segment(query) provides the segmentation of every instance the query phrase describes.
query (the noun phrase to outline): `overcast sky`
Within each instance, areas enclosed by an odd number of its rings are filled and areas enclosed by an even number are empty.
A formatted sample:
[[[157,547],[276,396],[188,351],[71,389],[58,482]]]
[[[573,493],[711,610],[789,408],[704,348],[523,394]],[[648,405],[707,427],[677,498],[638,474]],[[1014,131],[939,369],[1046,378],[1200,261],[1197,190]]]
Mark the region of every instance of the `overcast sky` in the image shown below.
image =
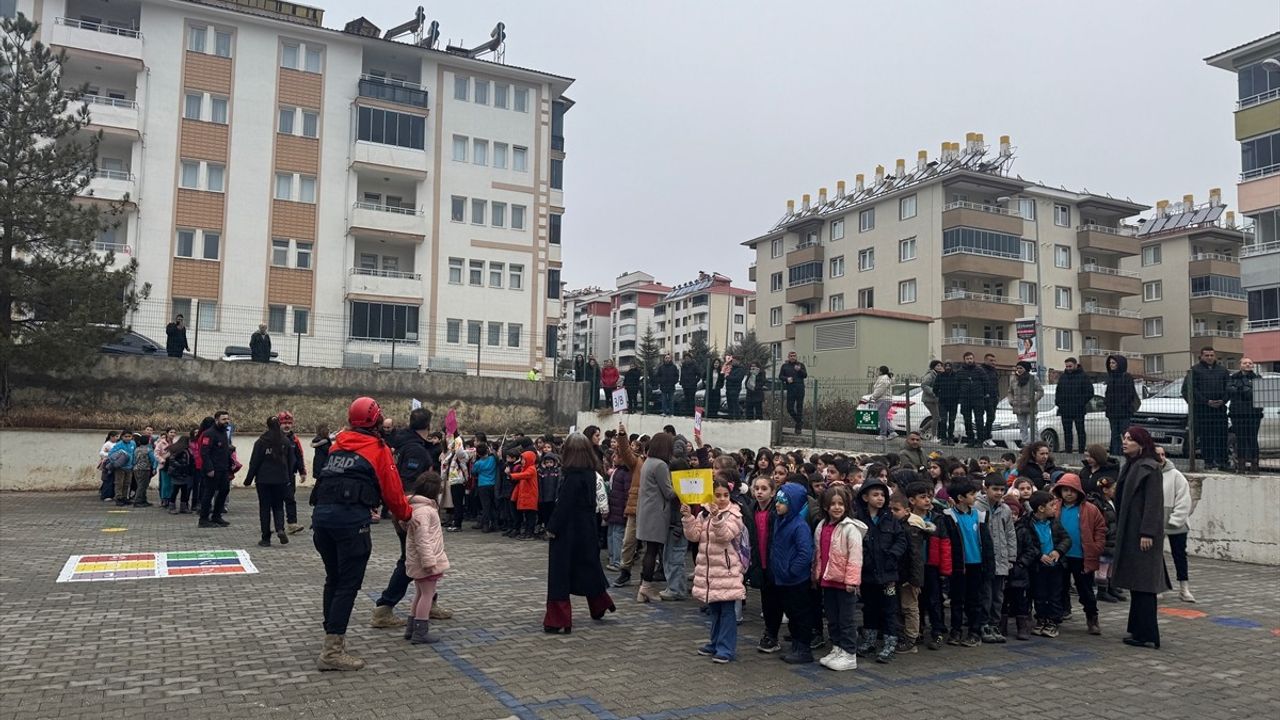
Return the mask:
[[[1219,187],[1233,208],[1241,154],[1232,134],[1236,79],[1201,59],[1280,29],[1280,1],[1238,0],[1218,5],[1201,1],[954,2],[814,2],[801,4],[740,0],[733,2],[479,0],[426,5],[426,16],[441,23],[442,39],[479,45],[499,19],[507,24],[506,62],[577,78],[567,94],[578,103],[566,117],[564,276],[570,287],[609,285],[623,271],[644,270],[671,284],[689,280],[700,270],[723,272],[747,288],[746,268],[754,256],[739,244],[768,230],[785,211],[785,200],[865,174],[926,149],[933,159],[943,140],[963,142],[966,131],[983,132],[988,143],[1011,134],[1017,157],[1013,170],[1025,178],[1149,203],[1190,193],[1203,203],[1210,187]],[[416,3],[381,0],[336,3],[314,0],[326,9],[326,26],[337,27],[361,13],[384,29],[411,19]]]

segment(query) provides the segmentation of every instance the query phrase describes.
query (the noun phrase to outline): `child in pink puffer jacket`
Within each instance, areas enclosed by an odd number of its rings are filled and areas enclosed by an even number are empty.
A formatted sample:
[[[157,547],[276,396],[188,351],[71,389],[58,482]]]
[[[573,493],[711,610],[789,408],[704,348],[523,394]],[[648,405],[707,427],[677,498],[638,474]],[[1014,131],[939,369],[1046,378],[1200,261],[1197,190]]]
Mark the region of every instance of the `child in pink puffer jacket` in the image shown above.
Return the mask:
[[[416,596],[413,606],[413,616],[406,629],[405,637],[415,644],[434,643],[437,639],[429,634],[429,617],[437,583],[449,566],[443,543],[443,535],[437,501],[443,482],[439,474],[428,470],[419,476],[408,499],[413,514],[406,524],[405,573],[415,581]]]
[[[812,583],[821,590],[832,643],[832,651],[818,662],[834,671],[856,670],[855,610],[855,594],[861,583],[863,547],[863,535],[868,528],[864,523],[848,516],[853,501],[845,486],[833,486],[826,489],[821,499],[822,518],[814,533],[815,549],[812,568]]]
[[[684,534],[689,541],[699,543],[695,566],[693,596],[707,604],[712,621],[710,642],[698,650],[699,655],[712,657],[715,664],[729,663],[736,656],[737,624],[735,614],[736,602],[745,598],[744,570],[735,542],[745,531],[740,507],[731,500],[730,490],[732,479],[718,475],[713,483],[714,503],[705,507],[698,516],[693,516],[686,504],[681,506]]]

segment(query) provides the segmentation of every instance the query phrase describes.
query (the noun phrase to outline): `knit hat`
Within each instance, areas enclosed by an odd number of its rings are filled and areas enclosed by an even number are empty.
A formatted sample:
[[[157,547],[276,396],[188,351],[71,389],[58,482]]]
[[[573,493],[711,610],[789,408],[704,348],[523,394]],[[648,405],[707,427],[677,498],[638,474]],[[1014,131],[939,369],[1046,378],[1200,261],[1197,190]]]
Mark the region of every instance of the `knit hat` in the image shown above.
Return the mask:
[[[1031,373],[1033,369],[1032,364],[1028,361],[1020,361],[1015,365],[1024,369],[1027,373]]]

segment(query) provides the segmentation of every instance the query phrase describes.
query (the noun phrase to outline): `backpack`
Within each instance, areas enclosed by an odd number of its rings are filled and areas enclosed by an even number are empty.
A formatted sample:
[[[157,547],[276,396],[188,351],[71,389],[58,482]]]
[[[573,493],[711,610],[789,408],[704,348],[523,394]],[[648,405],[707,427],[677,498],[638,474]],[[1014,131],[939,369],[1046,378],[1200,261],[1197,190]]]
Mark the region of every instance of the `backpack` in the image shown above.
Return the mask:
[[[129,459],[129,453],[124,448],[118,448],[111,451],[107,458],[107,465],[113,469],[123,469],[128,465]]]
[[[731,542],[731,544],[738,554],[740,565],[744,574],[751,565],[751,549],[750,536],[744,522],[743,530]]]

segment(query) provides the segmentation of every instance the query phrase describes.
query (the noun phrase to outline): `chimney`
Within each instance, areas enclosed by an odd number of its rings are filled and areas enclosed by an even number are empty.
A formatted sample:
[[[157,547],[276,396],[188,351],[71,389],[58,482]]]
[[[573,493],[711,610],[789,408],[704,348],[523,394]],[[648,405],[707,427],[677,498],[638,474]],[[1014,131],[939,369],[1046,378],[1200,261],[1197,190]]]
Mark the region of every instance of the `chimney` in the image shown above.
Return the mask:
[[[927,166],[928,162],[928,158],[927,151],[922,149],[918,151],[917,170],[924,170]]]
[[[818,205],[825,205],[827,202],[827,188],[823,187],[818,190]]]
[[[787,214],[792,216],[795,212],[795,200],[788,200],[786,206],[787,204]]]
[[[1183,198],[1183,211],[1189,211],[1193,209],[1194,205],[1194,198],[1192,194],[1186,194]]]
[[[846,191],[846,183],[843,179],[837,182],[836,188],[837,198],[844,198]]]
[[[898,180],[905,176],[905,159],[896,159],[895,172],[895,176]]]
[[[864,190],[864,176],[861,172],[855,175],[855,193],[862,193]]]
[[[1209,192],[1209,206],[1214,207],[1221,205],[1221,188],[1212,188]]]
[[[950,142],[946,141],[941,142],[941,150],[939,158],[941,162],[946,162],[949,160]]]
[[[877,186],[883,184],[884,180],[885,173],[885,169],[883,165],[877,165],[875,173],[875,182]]]
[[[1010,135],[1002,135],[1000,138],[1000,148],[999,153],[1001,157],[1009,157],[1011,154],[1011,150]]]
[[[965,136],[965,153],[971,152],[976,148],[976,132],[968,132]]]
[[[810,194],[802,194],[802,202],[801,207],[802,211],[808,211],[810,208],[810,202],[811,198]]]

